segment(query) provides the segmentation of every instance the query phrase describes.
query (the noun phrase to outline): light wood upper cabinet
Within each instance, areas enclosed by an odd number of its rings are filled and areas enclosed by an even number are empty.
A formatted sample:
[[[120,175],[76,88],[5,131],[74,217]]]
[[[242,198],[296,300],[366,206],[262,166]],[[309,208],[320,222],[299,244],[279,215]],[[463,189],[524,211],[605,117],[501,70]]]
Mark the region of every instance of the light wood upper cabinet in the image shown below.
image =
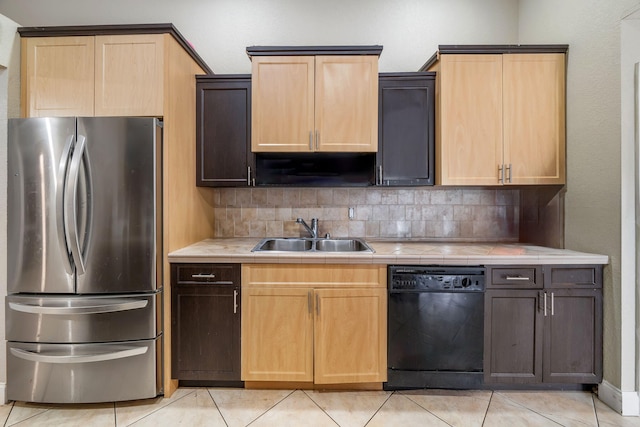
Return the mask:
[[[47,37],[25,38],[21,39],[22,49],[22,111],[24,117],[69,116],[93,116],[94,70],[94,37],[88,36],[77,37]]]
[[[510,184],[563,184],[565,180],[565,54],[509,54],[503,56],[504,164],[511,168],[508,172]]]
[[[378,141],[378,58],[374,56],[337,56],[317,56],[315,61],[316,79],[315,113],[316,121],[316,151],[339,152],[377,152]]]
[[[506,53],[501,54],[443,54],[431,69],[438,72],[436,110],[438,124],[436,128],[437,174],[436,184],[445,185],[494,185],[565,184],[565,53]]]
[[[164,86],[164,62],[166,34],[125,35],[64,37],[32,37],[22,39],[22,80],[24,84],[22,90],[22,112],[24,117],[57,116],[163,116]]]
[[[96,36],[95,44],[96,48],[95,65],[96,76],[95,81],[95,116],[163,116],[164,43],[165,37],[162,33],[149,35],[132,35]]]
[[[365,265],[288,265],[251,264],[242,266],[242,381],[280,381],[313,382],[317,384],[372,383],[386,381],[387,314],[386,270],[385,266]]]
[[[314,57],[308,56],[298,57],[290,56],[280,57],[257,57],[252,59],[252,151],[272,151],[277,152],[300,151],[311,151],[314,126]]]
[[[319,55],[315,56],[255,56],[252,60],[252,152],[377,152],[378,98],[378,57],[374,55]]]
[[[437,77],[437,107],[436,143],[437,163],[436,172],[441,184],[462,185],[494,185],[498,183],[498,166],[503,164],[502,151],[503,142],[502,133],[502,55],[443,55]]]

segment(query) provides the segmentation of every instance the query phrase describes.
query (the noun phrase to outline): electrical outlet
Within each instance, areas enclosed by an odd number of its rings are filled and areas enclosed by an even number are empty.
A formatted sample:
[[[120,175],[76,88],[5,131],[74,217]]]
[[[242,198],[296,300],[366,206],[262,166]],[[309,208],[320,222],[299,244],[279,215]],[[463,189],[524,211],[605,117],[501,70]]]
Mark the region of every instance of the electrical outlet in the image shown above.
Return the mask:
[[[349,207],[348,210],[348,218],[351,220],[355,219],[354,218],[354,209],[353,207]]]

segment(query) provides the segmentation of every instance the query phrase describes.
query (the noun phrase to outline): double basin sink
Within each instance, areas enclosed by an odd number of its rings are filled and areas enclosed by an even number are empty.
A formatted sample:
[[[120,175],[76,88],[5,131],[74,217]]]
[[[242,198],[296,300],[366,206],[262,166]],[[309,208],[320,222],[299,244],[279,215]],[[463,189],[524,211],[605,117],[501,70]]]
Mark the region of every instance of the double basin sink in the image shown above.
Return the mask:
[[[258,243],[251,252],[279,251],[284,252],[367,252],[371,253],[375,251],[363,240],[355,238],[342,239],[320,238],[265,238]]]

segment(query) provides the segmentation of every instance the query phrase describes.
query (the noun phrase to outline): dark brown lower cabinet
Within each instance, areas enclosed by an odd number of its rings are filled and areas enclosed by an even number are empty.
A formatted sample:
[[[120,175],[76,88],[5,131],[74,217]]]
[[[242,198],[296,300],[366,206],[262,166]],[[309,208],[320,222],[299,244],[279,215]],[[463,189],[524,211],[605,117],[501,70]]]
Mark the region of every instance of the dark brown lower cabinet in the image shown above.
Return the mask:
[[[172,378],[187,381],[193,384],[215,381],[230,382],[240,381],[240,302],[240,264],[221,265],[215,264],[172,264]]]
[[[496,290],[487,290],[485,294],[485,337],[484,364],[485,382],[516,383],[536,383],[542,381],[542,359],[543,317],[539,315],[539,290],[510,290],[498,289]]]
[[[543,362],[543,381],[555,383],[589,383],[593,384],[601,382],[602,376],[602,293],[600,289],[550,289],[547,293],[549,307],[545,319],[545,328]]]
[[[510,276],[513,284],[511,289],[505,289],[504,283],[494,284],[489,280],[485,296],[485,331],[484,374],[486,383],[528,384],[537,383],[561,383],[596,384],[602,380],[602,266],[542,266],[544,286],[527,284],[525,270],[520,275],[516,269]]]

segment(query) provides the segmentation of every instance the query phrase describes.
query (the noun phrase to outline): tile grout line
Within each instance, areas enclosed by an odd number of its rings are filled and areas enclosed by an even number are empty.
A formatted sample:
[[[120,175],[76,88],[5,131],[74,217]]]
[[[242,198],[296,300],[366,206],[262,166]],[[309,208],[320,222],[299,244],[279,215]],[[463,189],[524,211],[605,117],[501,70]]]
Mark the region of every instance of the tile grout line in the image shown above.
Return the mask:
[[[484,426],[486,421],[486,418],[488,414],[489,409],[491,405],[492,400],[495,392],[494,390],[491,390],[491,394],[488,405],[487,405],[484,416],[482,422],[481,426]]]
[[[596,407],[596,403],[595,401],[596,397],[595,393],[592,393],[591,396],[592,403],[594,412],[595,414],[596,422],[596,426],[599,427],[600,427],[600,422],[597,409]]]
[[[539,415],[544,418],[547,419],[552,422],[561,426],[563,426],[564,425],[550,418],[546,415],[532,409],[508,397],[506,394],[500,393],[504,398],[508,400],[512,403],[516,405],[529,411]],[[580,424],[584,424],[581,421]],[[576,420],[570,420],[573,421],[578,421]]]
[[[247,427],[254,423],[260,418],[262,417],[277,406],[278,405],[293,394],[296,390],[297,389],[293,389],[291,392],[278,401],[257,417],[246,425],[246,427]]]
[[[394,391],[392,391],[388,396],[387,398],[367,421],[363,427],[366,427],[373,419],[379,412],[389,400],[396,392]]]
[[[178,399],[174,401],[160,407],[156,409],[136,420],[127,425],[127,427],[135,424],[146,418],[167,407],[168,406],[172,405],[173,403],[177,402],[194,393],[197,389],[194,389],[194,390]],[[116,422],[117,420],[117,414],[116,416]],[[114,404],[116,403],[115,401]]]
[[[222,413],[218,404],[211,393],[210,388],[206,387],[204,387],[204,389],[208,394],[215,406],[222,419],[225,424],[225,426],[229,427],[229,424]]]
[[[52,407],[49,407],[47,408],[41,412],[40,412],[29,417],[19,421],[19,422],[10,425],[16,425],[20,423],[22,423],[28,420],[39,416],[46,413],[53,409]],[[15,406],[15,401],[14,404],[13,403],[12,408],[8,417],[6,423],[8,423],[9,417],[11,413],[14,410]]]
[[[421,405],[417,402],[409,397],[409,395],[406,395],[402,393],[399,394],[402,396],[427,412],[446,424],[447,425],[451,427],[455,427],[454,426],[450,424],[445,420],[441,418],[440,417]]]
[[[11,407],[3,424],[3,427],[7,427],[8,421],[11,414],[14,408],[15,402],[16,401],[12,402]]]
[[[336,425],[336,426],[340,427],[340,424],[328,413],[308,394],[306,390],[301,390],[314,404],[333,421]]]

